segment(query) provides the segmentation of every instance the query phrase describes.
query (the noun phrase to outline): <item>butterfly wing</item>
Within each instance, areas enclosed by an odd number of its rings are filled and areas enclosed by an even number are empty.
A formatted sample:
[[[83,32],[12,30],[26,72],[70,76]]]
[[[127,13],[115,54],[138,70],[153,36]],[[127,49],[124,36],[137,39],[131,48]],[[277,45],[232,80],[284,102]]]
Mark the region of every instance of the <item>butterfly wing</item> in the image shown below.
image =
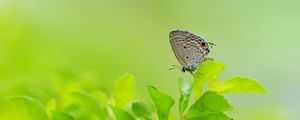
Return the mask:
[[[206,53],[205,54],[205,50],[200,47],[199,46],[201,42],[205,42],[202,38],[187,31],[175,30],[173,31],[171,31],[169,35],[170,43],[174,53],[177,59],[182,66],[186,68],[192,68],[194,69],[199,63],[203,61]]]

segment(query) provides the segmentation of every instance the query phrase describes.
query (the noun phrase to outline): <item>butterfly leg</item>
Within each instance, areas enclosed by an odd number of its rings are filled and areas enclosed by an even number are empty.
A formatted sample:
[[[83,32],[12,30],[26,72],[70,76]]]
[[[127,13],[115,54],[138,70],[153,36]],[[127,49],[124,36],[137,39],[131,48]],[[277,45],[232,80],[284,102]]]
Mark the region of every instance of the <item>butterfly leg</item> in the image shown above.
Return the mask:
[[[212,58],[204,58],[204,61],[210,60],[213,61],[215,60]]]
[[[186,68],[184,67],[182,67],[182,72],[186,72]]]

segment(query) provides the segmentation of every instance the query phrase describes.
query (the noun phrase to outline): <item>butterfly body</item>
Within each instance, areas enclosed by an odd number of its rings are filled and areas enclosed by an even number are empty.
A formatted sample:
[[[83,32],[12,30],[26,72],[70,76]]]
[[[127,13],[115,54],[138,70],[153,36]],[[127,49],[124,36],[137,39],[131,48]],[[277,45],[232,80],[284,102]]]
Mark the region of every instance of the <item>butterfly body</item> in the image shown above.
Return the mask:
[[[169,37],[170,43],[174,53],[177,59],[182,66],[183,66],[182,71],[188,71],[192,72],[197,68],[200,63],[211,58],[207,58],[207,56],[210,51],[209,43],[199,36],[187,31],[177,30],[175,30],[170,32]]]

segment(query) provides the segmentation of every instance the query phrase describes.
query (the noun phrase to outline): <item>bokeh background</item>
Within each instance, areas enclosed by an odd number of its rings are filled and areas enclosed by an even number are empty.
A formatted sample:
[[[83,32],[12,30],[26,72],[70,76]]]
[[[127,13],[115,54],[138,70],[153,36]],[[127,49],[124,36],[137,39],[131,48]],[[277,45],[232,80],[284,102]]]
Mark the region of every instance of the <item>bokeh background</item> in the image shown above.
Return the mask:
[[[234,111],[227,113],[238,120],[300,120],[300,84],[299,80],[300,64],[300,12],[300,2],[296,0],[250,0],[246,1],[236,0],[217,1],[213,0],[89,0],[0,0],[0,96],[5,97],[17,95],[30,95],[45,103],[50,99],[58,95],[66,82],[79,81],[86,90],[100,89],[110,93],[115,80],[124,73],[131,73],[135,75],[137,82],[136,86],[137,92],[136,98],[149,99],[146,86],[153,85],[177,99],[179,94],[177,77],[192,78],[178,70],[167,70],[173,65],[179,64],[172,52],[168,38],[169,31],[176,29],[188,30],[201,35],[205,40],[218,44],[213,49],[209,56],[218,61],[224,62],[227,66],[221,77],[223,79],[238,75],[254,78],[268,90],[270,94],[225,95],[235,107]],[[177,116],[177,105],[171,114]],[[76,85],[70,87],[76,88]]]

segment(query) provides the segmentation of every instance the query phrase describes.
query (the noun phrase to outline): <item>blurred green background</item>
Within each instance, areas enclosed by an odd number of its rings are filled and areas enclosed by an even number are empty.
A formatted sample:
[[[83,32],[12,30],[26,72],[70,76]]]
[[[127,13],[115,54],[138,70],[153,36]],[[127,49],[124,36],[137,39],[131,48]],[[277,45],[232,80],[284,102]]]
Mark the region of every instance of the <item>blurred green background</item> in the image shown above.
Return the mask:
[[[177,99],[178,95],[178,77],[192,78],[178,70],[167,70],[173,65],[179,64],[173,54],[169,44],[168,33],[172,30],[177,29],[188,30],[199,34],[207,40],[216,44],[209,56],[228,65],[221,77],[224,79],[234,75],[248,76],[255,79],[268,90],[270,94],[248,95],[230,95],[226,96],[235,108],[233,112],[227,113],[238,120],[300,120],[300,89],[299,75],[300,67],[300,21],[300,2],[296,0],[251,0],[246,1],[236,0],[217,1],[213,0],[89,0],[0,0],[0,97],[7,97],[17,95],[30,95],[45,103],[54,97],[59,96],[66,83],[72,83],[77,80],[83,87],[78,89],[91,90],[99,89],[111,93],[114,81],[121,75],[128,72],[134,74],[137,80],[137,98],[150,99],[146,89],[146,85],[153,85]],[[72,86],[67,86],[77,90],[76,84]],[[177,113],[174,106],[172,116]]]

